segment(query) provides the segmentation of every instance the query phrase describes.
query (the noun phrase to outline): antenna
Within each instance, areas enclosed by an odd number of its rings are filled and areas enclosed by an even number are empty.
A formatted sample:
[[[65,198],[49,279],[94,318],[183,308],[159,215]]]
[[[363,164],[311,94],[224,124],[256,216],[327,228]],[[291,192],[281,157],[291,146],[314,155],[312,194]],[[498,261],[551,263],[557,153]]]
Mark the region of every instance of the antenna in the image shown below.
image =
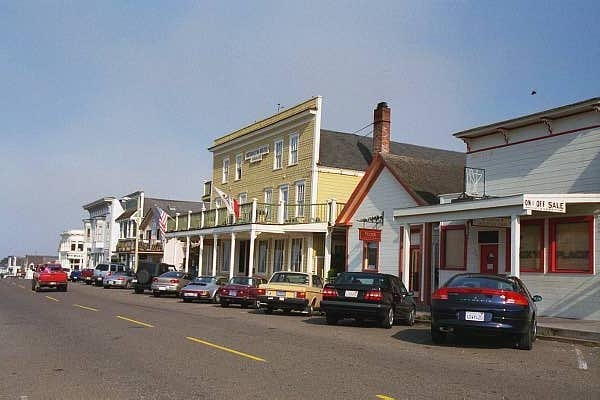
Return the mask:
[[[278,113],[285,107],[281,105],[281,103],[277,103],[277,113]]]

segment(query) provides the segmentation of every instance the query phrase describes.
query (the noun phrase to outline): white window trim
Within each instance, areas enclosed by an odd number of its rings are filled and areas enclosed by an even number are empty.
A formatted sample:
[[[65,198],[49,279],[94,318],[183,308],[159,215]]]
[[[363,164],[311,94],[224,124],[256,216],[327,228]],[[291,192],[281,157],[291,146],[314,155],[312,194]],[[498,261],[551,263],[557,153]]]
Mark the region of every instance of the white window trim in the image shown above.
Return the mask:
[[[278,139],[274,141],[273,158],[273,170],[278,170],[283,168],[283,163],[284,143],[283,139]],[[281,158],[281,165],[277,166],[277,144],[281,142],[281,154],[280,152]]]
[[[299,143],[299,135],[298,133],[294,133],[289,136],[288,157],[288,166],[290,166],[298,164]],[[292,139],[296,137],[296,159],[293,163],[292,158]]]
[[[304,181],[299,181],[295,183],[295,189],[296,193],[295,200],[296,205],[295,210],[295,217],[304,217],[305,213],[305,205],[306,195],[305,190],[306,192],[306,186]],[[299,200],[299,192],[298,188],[302,185],[302,202],[300,203]],[[302,204],[302,213],[300,216],[299,210],[300,212],[300,208],[299,204],[301,204]]]
[[[229,174],[230,164],[229,158],[224,158],[222,162],[222,183],[227,183],[228,181]],[[227,168],[225,168],[225,164],[227,164]]]
[[[243,154],[237,154],[235,160],[235,180],[237,181],[241,179],[243,174]],[[238,162],[239,159],[239,164]]]

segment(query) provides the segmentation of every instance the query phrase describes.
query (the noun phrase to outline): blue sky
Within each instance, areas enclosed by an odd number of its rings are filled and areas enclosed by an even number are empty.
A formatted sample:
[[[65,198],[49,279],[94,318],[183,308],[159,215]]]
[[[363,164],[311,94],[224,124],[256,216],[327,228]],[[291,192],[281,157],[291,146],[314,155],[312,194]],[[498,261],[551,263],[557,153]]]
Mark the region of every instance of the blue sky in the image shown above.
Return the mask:
[[[121,196],[141,188],[151,197],[200,200],[203,180],[210,178],[211,158],[207,148],[220,136],[274,113],[278,103],[289,107],[315,95],[323,95],[323,128],[351,133],[371,122],[373,109],[379,101],[387,101],[392,109],[392,140],[462,151],[463,143],[451,137],[454,132],[599,96],[600,34],[600,1],[378,1],[198,1],[2,1],[0,7],[0,215],[4,227],[0,232],[0,259],[6,255],[56,254],[60,231],[82,227],[83,205],[105,196]]]

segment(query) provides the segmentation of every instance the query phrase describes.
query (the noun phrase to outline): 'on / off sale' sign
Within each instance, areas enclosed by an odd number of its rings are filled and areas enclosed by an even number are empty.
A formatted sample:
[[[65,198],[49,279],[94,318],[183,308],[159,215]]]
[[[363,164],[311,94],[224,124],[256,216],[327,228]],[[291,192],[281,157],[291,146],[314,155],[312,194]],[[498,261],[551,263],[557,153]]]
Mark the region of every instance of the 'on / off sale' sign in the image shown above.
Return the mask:
[[[566,211],[566,202],[559,199],[553,198],[544,198],[535,196],[535,198],[524,197],[523,202],[523,208],[527,210],[540,211],[546,212],[565,213]]]

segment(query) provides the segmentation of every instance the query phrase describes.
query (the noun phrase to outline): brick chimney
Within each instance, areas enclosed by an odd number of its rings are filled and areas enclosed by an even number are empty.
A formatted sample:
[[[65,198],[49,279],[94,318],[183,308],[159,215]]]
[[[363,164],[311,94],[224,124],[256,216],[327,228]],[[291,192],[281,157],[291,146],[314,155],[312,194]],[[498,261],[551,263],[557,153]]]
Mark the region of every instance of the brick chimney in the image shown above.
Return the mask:
[[[391,111],[386,102],[379,102],[374,112],[373,144],[373,154],[374,156],[379,153],[389,153],[390,147],[390,137]]]

